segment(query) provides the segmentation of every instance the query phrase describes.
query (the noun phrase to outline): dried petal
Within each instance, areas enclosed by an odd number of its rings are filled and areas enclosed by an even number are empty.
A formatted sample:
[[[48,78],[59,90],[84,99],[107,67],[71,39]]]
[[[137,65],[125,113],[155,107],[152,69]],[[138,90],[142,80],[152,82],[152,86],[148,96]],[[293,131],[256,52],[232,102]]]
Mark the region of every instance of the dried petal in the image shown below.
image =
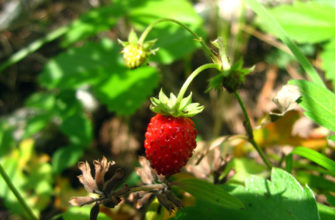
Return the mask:
[[[107,157],[103,157],[101,161],[95,160],[94,159],[95,173],[95,181],[97,185],[99,190],[101,191],[103,187],[104,181],[104,177],[106,173],[109,170],[110,166],[114,164],[114,162],[108,162],[106,158]]]
[[[94,201],[94,198],[87,196],[83,197],[74,197],[69,200],[69,203],[74,206],[82,206],[88,204],[89,204]]]
[[[294,85],[286,85],[281,88],[281,89],[277,94],[275,98],[273,98],[273,101],[277,106],[281,113],[283,113],[283,114],[295,108],[296,104],[296,102],[301,96],[301,94],[298,87]]]
[[[144,157],[140,156],[139,158],[139,162],[141,166],[141,168],[136,168],[136,172],[141,179],[143,183],[148,184],[153,184],[155,180],[155,176],[156,176],[154,172],[153,171],[150,166],[150,162]]]
[[[82,183],[87,191],[87,192],[91,193],[95,191],[96,187],[96,183],[91,174],[91,170],[89,165],[87,161],[85,162],[79,162],[78,166],[81,171],[82,171],[82,175],[78,176],[79,181]]]

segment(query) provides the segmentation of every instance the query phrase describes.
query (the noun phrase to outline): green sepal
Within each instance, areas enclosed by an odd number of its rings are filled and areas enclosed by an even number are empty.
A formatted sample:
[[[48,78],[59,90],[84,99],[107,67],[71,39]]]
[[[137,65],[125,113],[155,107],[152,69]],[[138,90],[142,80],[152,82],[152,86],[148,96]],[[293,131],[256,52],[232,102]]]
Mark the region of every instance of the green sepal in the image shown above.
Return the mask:
[[[118,43],[122,46],[124,47],[128,45],[130,43],[120,40],[121,39],[117,39]]]
[[[199,113],[203,111],[204,107],[198,103],[191,103],[192,99],[192,94],[191,94],[185,98],[181,99],[179,103],[177,97],[172,93],[170,93],[170,97],[166,96],[164,92],[161,89],[158,96],[158,98],[152,97],[151,99],[151,103],[150,108],[154,113],[175,117],[192,117]]]
[[[207,90],[206,89],[207,92],[211,90],[212,89],[219,89],[223,86],[224,87],[230,92],[232,93],[239,89],[241,86],[245,81],[245,76],[250,73],[254,71],[254,66],[250,68],[243,68],[243,62],[244,61],[240,60],[239,61],[235,63],[228,69],[221,72],[209,80],[209,86]]]
[[[128,36],[128,42],[132,44],[137,44],[138,42],[138,37],[134,30],[132,28]]]

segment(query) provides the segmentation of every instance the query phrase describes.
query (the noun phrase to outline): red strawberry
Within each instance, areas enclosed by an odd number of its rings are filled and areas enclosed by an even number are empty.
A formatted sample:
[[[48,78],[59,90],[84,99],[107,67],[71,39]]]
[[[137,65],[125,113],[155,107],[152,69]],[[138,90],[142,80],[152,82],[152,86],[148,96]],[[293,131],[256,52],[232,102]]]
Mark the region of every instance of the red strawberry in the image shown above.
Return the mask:
[[[152,118],[145,134],[145,140],[146,158],[150,161],[151,165],[158,173],[167,176],[169,176],[180,171],[180,170],[187,162],[192,155],[193,150],[196,146],[195,137],[196,139],[197,132],[191,119],[184,117],[179,117],[165,116],[158,114]]]
[[[149,107],[158,114],[152,118],[148,126],[145,136],[145,142],[146,156],[150,163],[152,168],[156,169],[157,173],[169,176],[180,171],[182,167],[186,164],[188,160],[192,155],[193,150],[196,146],[196,142],[195,139],[197,135],[197,130],[195,129],[193,121],[189,118],[199,113],[203,110],[203,106],[200,106],[199,103],[191,103],[192,94],[185,98],[178,98],[171,94],[169,99],[161,90],[158,98],[151,98],[152,105]]]

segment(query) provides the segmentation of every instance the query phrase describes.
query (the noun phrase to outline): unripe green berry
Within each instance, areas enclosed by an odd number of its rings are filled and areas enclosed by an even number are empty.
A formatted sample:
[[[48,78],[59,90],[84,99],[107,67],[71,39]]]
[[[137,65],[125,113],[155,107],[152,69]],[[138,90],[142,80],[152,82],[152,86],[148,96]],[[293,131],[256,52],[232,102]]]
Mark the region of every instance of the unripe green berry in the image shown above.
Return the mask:
[[[131,69],[132,69],[136,68],[140,66],[145,62],[148,57],[150,53],[145,50],[140,44],[129,44],[125,46],[121,52],[123,55],[124,62],[127,67]]]

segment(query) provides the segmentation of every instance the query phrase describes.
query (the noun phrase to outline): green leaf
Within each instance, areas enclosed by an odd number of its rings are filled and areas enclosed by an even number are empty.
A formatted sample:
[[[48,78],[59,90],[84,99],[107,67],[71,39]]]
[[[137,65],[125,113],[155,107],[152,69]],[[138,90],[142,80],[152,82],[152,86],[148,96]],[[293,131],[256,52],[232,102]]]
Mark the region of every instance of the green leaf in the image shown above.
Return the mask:
[[[114,111],[118,114],[123,115],[129,115],[134,113],[152,93],[153,89],[157,87],[159,81],[159,77],[155,69],[147,66],[143,66],[134,70],[129,70],[125,68],[120,68],[120,72],[110,75],[109,78],[94,87],[95,94],[99,99],[102,103],[106,104],[109,110]]]
[[[33,211],[37,217],[40,212],[46,208],[50,201],[53,192],[51,170],[51,165],[45,161],[48,160],[48,156],[44,154],[36,154],[35,155],[33,141],[28,139],[20,143],[20,147],[14,148],[12,152],[1,158],[0,162],[13,183],[20,193],[23,196],[27,203],[33,210]],[[0,190],[0,196],[5,206],[13,213],[23,215],[24,211],[14,195],[7,186],[1,179]]]
[[[140,5],[136,1],[128,12],[131,20],[136,29],[143,31],[145,27],[152,23],[154,21],[160,18],[173,18],[183,23],[195,32],[203,34],[204,32],[202,25],[202,19],[195,11],[191,3],[185,0],[163,0],[159,1],[153,0],[147,0],[146,4]],[[174,60],[179,59],[192,52],[196,49],[200,47],[199,43],[194,41],[194,37],[188,32],[176,24],[169,22],[165,22],[155,26],[148,36],[147,40],[158,38],[158,40],[154,47],[159,47],[160,49],[155,56],[151,56],[151,59],[160,63],[169,64]]]
[[[288,36],[286,32],[281,26],[275,18],[270,14],[268,10],[263,7],[257,0],[244,0],[248,5],[258,16],[264,26],[267,30],[270,30],[283,41],[284,44],[286,44],[304,69],[309,76],[312,80],[312,81],[321,86],[325,86],[322,80],[312,65],[299,49],[294,43]]]
[[[41,85],[49,89],[55,89],[55,88],[63,90],[68,89],[74,89],[86,84],[92,84],[106,79],[111,74],[118,71],[117,64],[120,63],[121,55],[119,57],[120,47],[108,39],[103,39],[98,42],[90,42],[85,44],[81,47],[76,48],[72,48],[50,60],[44,67],[42,72],[39,78]]]
[[[71,142],[71,143],[83,146],[89,146],[92,140],[93,136],[93,130],[91,121],[84,115],[82,114],[75,114],[71,116],[66,118],[65,118],[60,127],[61,131],[68,136]]]
[[[106,38],[97,43],[86,43],[82,48],[74,48],[58,56],[47,64],[40,77],[41,84],[50,89],[56,88],[60,89],[65,94],[59,94],[66,97],[65,101],[56,103],[60,111],[60,115],[64,115],[63,111],[70,112],[68,107],[73,101],[74,94],[67,98],[66,94],[83,85],[89,85],[93,87],[92,91],[99,99],[102,103],[106,104],[109,109],[119,114],[126,115],[134,113],[152,93],[154,88],[158,85],[159,77],[154,68],[146,66],[132,70],[127,69],[121,60],[120,51],[120,47]],[[70,98],[71,102],[66,102]],[[72,114],[77,113],[72,110]]]
[[[333,84],[334,87],[335,83],[335,61],[334,63],[335,57],[335,41],[334,39],[328,43],[323,47],[323,51],[321,53],[322,64],[322,68],[325,72],[325,75],[328,80],[332,80]]]
[[[330,171],[331,171],[332,175],[335,175],[335,163],[334,161],[319,153],[318,152],[308,148],[302,147],[296,147],[298,148],[294,148],[287,157],[286,159],[286,163],[287,169],[289,172],[292,170],[292,161],[293,163],[292,156],[293,154],[298,155],[302,157],[306,158],[314,162]]]
[[[299,104],[305,111],[304,114],[309,118],[320,125],[329,129],[335,132],[335,95],[329,90],[315,83],[304,80],[291,80],[288,84],[293,84],[298,86],[302,94],[301,101]]]
[[[60,173],[67,168],[74,166],[79,160],[82,156],[84,152],[84,148],[81,146],[71,145],[60,148],[53,154],[52,161],[52,168],[54,173],[56,174]]]
[[[328,139],[335,142],[335,135],[332,135],[328,137]]]
[[[89,206],[85,206],[81,207],[70,207],[66,212],[62,214],[63,219],[66,220],[75,220],[73,219],[80,220],[86,220],[90,219],[90,213],[91,207]],[[102,212],[100,212],[97,219],[100,220],[112,220]]]
[[[113,4],[111,5],[103,6],[103,7],[91,10],[76,20],[69,26],[69,30],[66,33],[62,42],[62,47],[66,47],[78,41],[88,37],[96,34],[99,32],[111,29],[116,23],[119,17],[125,13],[124,9],[121,4]]]
[[[328,192],[330,191],[335,192],[335,186],[334,182],[327,179],[323,176],[319,175],[314,175],[310,173],[303,171],[297,171],[295,172],[295,176],[297,179],[302,184],[306,184],[311,187],[311,188],[316,190],[319,192]],[[304,169],[306,170],[311,171],[307,168]]]
[[[173,183],[179,188],[191,194],[198,200],[205,201],[212,204],[216,206],[229,208],[234,209],[239,209],[244,208],[243,204],[240,200],[226,192],[223,188],[213,184],[200,179],[192,178],[180,178]]]
[[[323,204],[319,203],[317,203],[318,211],[319,209],[320,216],[322,220],[331,220],[335,219],[335,209],[327,206]]]
[[[46,110],[52,110],[54,107],[56,100],[54,94],[48,93],[36,92],[38,93],[33,93],[25,102],[25,106],[30,108]]]
[[[326,194],[327,201],[331,206],[335,207],[335,196],[334,196],[330,194]],[[334,213],[335,215],[335,212]]]
[[[271,181],[260,177],[254,176],[250,177],[245,183],[245,187],[241,186],[231,185],[225,186],[225,188],[230,188],[232,195],[240,199],[246,206],[244,210],[237,210],[225,208],[213,205],[209,205],[204,202],[200,203],[197,202],[195,207],[187,207],[178,211],[175,219],[214,219],[238,219],[242,220],[246,219],[251,220],[276,220],[291,219],[318,220],[320,219],[316,203],[312,191],[307,187],[303,188],[293,176],[281,169],[277,168],[272,169]]]
[[[6,155],[10,150],[11,149],[15,147],[15,141],[13,137],[14,128],[8,124],[8,122],[4,120],[1,120],[0,123],[0,158]]]
[[[232,161],[233,165],[233,169],[237,171],[235,175],[232,177],[231,181],[243,183],[244,181],[252,175],[258,175],[262,173],[267,170],[266,166],[264,166],[258,163],[254,160],[245,158],[234,158]]]
[[[324,41],[335,37],[335,7],[331,4],[320,3],[311,1],[307,2],[302,2],[296,1],[291,5],[281,5],[270,10],[269,11],[276,19],[284,29],[287,33],[290,38],[295,40],[301,43],[316,43]]]
[[[36,115],[32,117],[27,120],[25,128],[25,132],[23,136],[24,139],[32,136],[46,127],[49,123],[52,116],[51,114],[36,114]]]

